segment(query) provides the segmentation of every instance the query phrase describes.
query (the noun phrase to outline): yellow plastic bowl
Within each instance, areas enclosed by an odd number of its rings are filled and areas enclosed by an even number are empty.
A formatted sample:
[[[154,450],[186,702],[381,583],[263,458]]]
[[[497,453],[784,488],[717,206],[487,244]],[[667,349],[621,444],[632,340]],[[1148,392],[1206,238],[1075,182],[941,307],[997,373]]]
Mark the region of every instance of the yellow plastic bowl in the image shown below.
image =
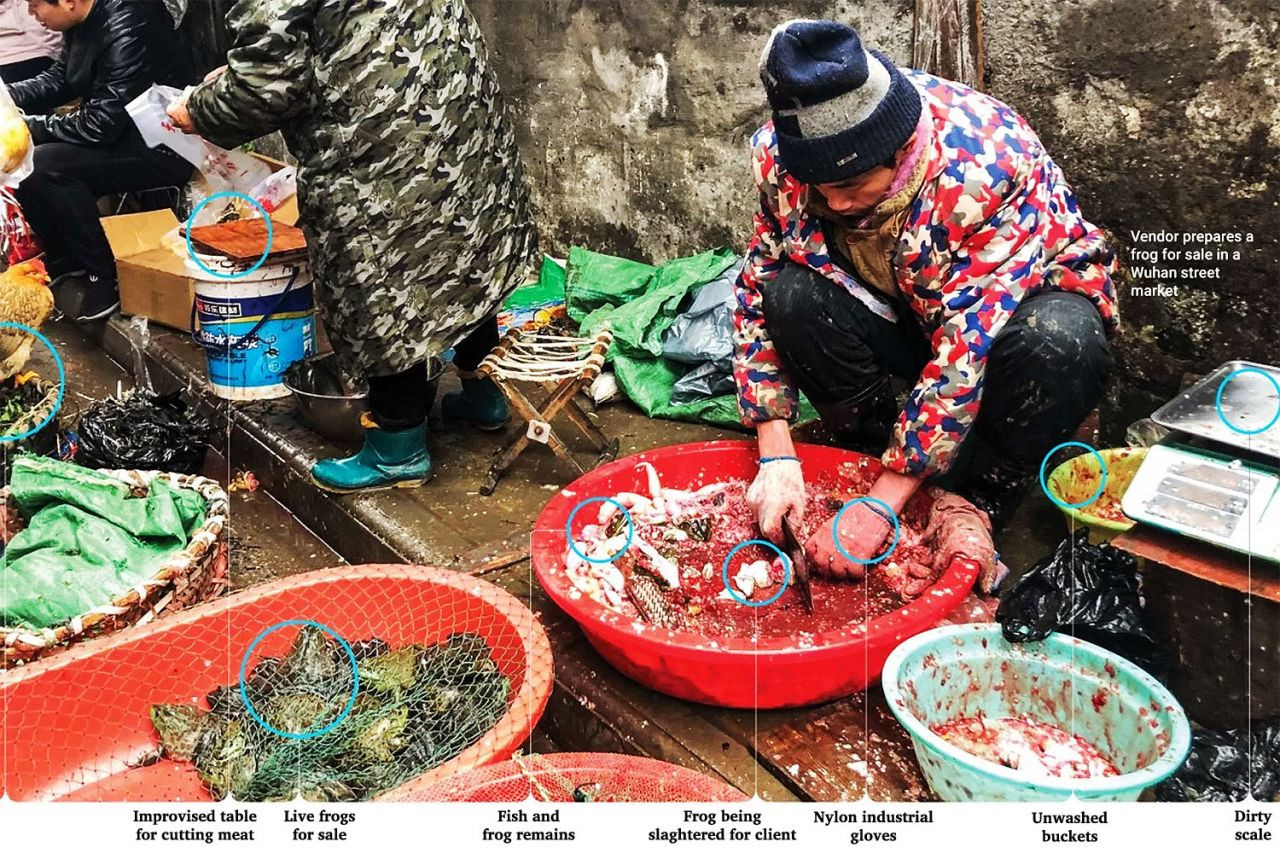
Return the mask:
[[[1103,491],[1094,502],[1079,508],[1059,507],[1067,517],[1084,525],[1090,530],[1090,539],[1095,542],[1104,542],[1131,528],[1134,522],[1124,516],[1119,503],[1147,453],[1147,449],[1140,446],[1097,450],[1107,468],[1107,478]],[[1088,499],[1097,489],[1100,474],[1097,457],[1092,453],[1086,452],[1059,465],[1047,476],[1046,483],[1050,493],[1064,504],[1077,504]]]

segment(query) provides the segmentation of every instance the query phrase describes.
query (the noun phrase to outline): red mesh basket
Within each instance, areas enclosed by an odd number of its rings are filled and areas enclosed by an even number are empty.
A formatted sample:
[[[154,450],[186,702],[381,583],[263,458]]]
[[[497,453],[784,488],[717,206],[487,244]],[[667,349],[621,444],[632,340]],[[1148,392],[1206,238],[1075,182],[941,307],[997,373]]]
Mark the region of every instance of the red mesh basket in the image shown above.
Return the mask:
[[[569,802],[587,800],[601,802],[735,802],[748,800],[746,795],[722,781],[687,768],[646,757],[606,753],[557,753],[522,757],[461,774],[445,782],[407,792],[401,788],[384,798],[389,800],[431,802],[516,802],[531,798],[546,802]]]
[[[887,655],[902,641],[937,624],[967,597],[978,575],[976,563],[955,559],[930,588],[897,610],[840,629],[808,635],[803,646],[786,637],[710,639],[706,635],[683,629],[661,629],[623,615],[575,591],[565,572],[566,524],[574,507],[587,498],[611,496],[623,491],[647,492],[638,463],[651,462],[666,488],[691,489],[726,478],[753,478],[757,470],[756,444],[744,441],[715,441],[664,447],[617,460],[585,474],[557,494],[540,513],[532,535],[531,560],[538,579],[550,597],[579,624],[589,641],[606,660],[631,678],[661,692],[702,703],[739,708],[781,708],[815,704],[856,693],[878,679]],[[839,471],[842,464],[862,460],[864,455],[831,447],[801,444],[795,446],[807,472]],[[590,513],[580,511],[574,519],[574,536],[590,521]]]
[[[6,757],[3,789],[15,800],[190,801],[211,799],[191,765],[165,760],[142,764],[158,745],[148,713],[154,703],[189,703],[207,707],[203,696],[217,686],[238,683],[241,660],[255,639],[271,626],[287,620],[315,620],[354,641],[376,635],[395,648],[412,643],[433,644],[458,631],[482,635],[511,689],[507,712],[483,737],[460,754],[397,789],[408,793],[463,771],[506,759],[525,746],[552,689],[552,662],[549,641],[530,610],[512,596],[484,580],[446,570],[417,566],[375,565],[329,569],[278,580],[183,612],[162,621],[82,644],[53,658],[6,672],[0,678]],[[254,655],[283,655],[299,629],[289,628],[268,634]]]

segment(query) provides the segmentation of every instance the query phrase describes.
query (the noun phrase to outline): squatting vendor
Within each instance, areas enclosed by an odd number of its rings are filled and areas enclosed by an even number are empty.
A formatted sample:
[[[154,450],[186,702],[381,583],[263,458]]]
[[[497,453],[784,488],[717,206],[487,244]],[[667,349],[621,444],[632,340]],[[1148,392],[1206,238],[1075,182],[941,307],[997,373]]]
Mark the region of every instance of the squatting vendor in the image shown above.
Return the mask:
[[[473,373],[498,341],[496,315],[501,303],[530,271],[537,244],[531,204],[511,124],[478,27],[465,3],[454,0],[352,4],[342,0],[238,0],[226,14],[233,41],[226,66],[169,111],[176,124],[228,148],[279,129],[299,165],[298,181],[302,228],[307,233],[319,307],[330,342],[348,370],[368,378],[370,410],[361,451],[350,458],[319,460],[311,474],[320,487],[341,492],[419,485],[432,475],[424,424],[432,401],[427,362],[452,346],[463,387],[441,401],[444,418],[485,428],[502,428],[508,419],[506,403],[496,384]]]
[[[776,27],[763,52],[760,72],[773,116],[753,137],[753,169],[761,201],[747,263],[737,285],[735,374],[742,417],[757,433],[761,467],[748,495],[764,534],[778,541],[783,515],[798,519],[803,507],[804,476],[789,434],[802,390],[840,444],[882,454],[883,469],[869,494],[898,512],[921,485],[931,481],[956,491],[987,512],[996,528],[1008,520],[1050,449],[1071,436],[1099,399],[1113,364],[1107,338],[1119,327],[1112,277],[1116,260],[1101,231],[1084,219],[1072,189],[1028,123],[1007,105],[970,87],[895,65],[879,52],[865,49],[856,31],[838,22],[797,20]],[[847,555],[868,561],[882,554],[892,531],[889,514],[861,502],[842,514],[838,541]],[[838,577],[859,577],[865,569],[837,548],[831,520],[805,546],[817,570]],[[915,382],[900,408],[890,385],[891,376]]]

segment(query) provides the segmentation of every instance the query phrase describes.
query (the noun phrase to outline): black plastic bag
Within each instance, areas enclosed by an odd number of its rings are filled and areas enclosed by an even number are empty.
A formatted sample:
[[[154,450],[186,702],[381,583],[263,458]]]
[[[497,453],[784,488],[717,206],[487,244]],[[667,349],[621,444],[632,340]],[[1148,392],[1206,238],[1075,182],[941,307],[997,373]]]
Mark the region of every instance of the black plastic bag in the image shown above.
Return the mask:
[[[996,615],[1007,641],[1018,643],[1042,640],[1052,632],[1061,631],[1106,648],[1134,662],[1161,680],[1167,675],[1167,655],[1153,642],[1144,625],[1136,563],[1131,556],[1108,545],[1093,545],[1088,542],[1088,531],[1083,529],[1059,544],[1052,555],[1039,561],[1001,599]]]
[[[104,469],[154,470],[185,474],[198,474],[202,471],[212,428],[211,421],[198,415],[176,393],[160,396],[136,391],[119,398],[111,398],[93,403],[81,417],[78,433],[79,447],[76,461],[86,467]]]
[[[1223,731],[1201,729],[1193,732],[1191,749],[1182,767],[1173,775],[1155,788],[1155,800],[1165,802],[1240,802],[1250,795],[1260,802],[1274,802],[1280,799],[1280,718],[1253,722],[1252,731],[1237,729]]]
[[[693,403],[716,396],[733,392],[736,388],[731,370],[712,362],[706,362],[689,370],[673,386],[671,397],[672,404],[681,405]]]

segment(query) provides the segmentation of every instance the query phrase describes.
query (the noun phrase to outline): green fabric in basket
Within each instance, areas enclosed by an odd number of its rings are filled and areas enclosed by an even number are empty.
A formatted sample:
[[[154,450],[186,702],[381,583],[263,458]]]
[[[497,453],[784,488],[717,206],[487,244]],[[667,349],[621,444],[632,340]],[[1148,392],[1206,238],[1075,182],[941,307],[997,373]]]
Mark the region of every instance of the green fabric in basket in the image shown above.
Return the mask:
[[[133,497],[128,484],[100,472],[42,457],[21,455],[14,463],[10,488],[10,501],[26,524],[9,542],[0,558],[0,591],[0,624],[38,629],[50,627],[104,604],[155,573],[166,558],[185,547],[205,521],[205,502],[195,491],[175,488],[161,478],[152,482],[145,498]]]

